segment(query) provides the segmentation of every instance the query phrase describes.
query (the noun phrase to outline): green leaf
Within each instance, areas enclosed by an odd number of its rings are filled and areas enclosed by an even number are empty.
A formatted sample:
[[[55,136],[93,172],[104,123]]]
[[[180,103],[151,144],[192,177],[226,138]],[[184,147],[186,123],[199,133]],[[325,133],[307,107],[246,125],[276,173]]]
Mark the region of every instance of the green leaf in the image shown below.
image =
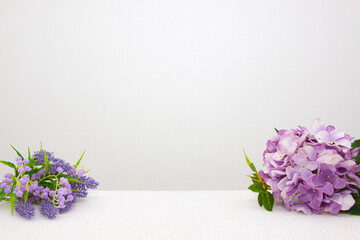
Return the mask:
[[[72,182],[76,182],[79,183],[84,184],[84,182],[82,182],[77,179],[71,178],[72,177],[67,177],[67,178],[70,184]]]
[[[276,128],[274,128],[277,133],[280,131]]]
[[[13,186],[17,184],[17,178],[16,178],[12,175],[11,174],[12,181],[13,179],[13,183],[14,185]]]
[[[84,151],[80,158],[74,166],[77,167],[78,167],[81,162],[82,159],[84,155],[86,150],[84,150]]]
[[[56,186],[56,185],[54,181],[46,182],[44,181],[39,184],[40,185],[44,187],[54,188],[55,190]]]
[[[355,158],[356,164],[359,165],[360,165],[360,152]]]
[[[355,204],[352,208],[347,211],[344,212],[351,214],[352,215],[356,215],[360,216],[360,204]]]
[[[70,175],[64,174],[59,174],[58,177],[59,178],[63,177],[68,179],[69,183],[74,182],[80,183],[83,184],[85,183],[78,180],[80,177],[76,179],[69,176]]]
[[[250,169],[255,172],[257,171],[255,166],[252,162],[250,165]]]
[[[266,210],[271,211],[272,211],[274,204],[274,200],[273,196],[270,192],[266,191],[265,193],[264,191],[264,194],[262,198],[263,202],[263,204]]]
[[[352,148],[355,148],[360,147],[360,139],[355,140],[352,144]]]
[[[29,164],[32,169],[33,165],[34,160],[31,156],[30,148],[28,146],[28,159],[30,162],[30,164]]]
[[[263,187],[263,184],[259,182],[255,182],[255,183],[249,186],[248,189],[254,192],[260,192],[265,191]]]
[[[251,169],[252,171],[256,172],[256,170],[255,166],[250,160],[246,154],[245,150],[243,148],[243,150],[245,157],[246,161],[248,165]]]
[[[250,166],[251,162],[249,158],[248,158],[244,149],[243,147],[243,150],[247,164],[249,165],[247,166]]]
[[[3,192],[0,194],[0,202],[3,200],[6,194]]]
[[[25,192],[24,197],[25,204],[27,201],[29,196],[29,192]]]
[[[2,187],[0,190],[0,203],[4,197],[5,197],[6,193],[4,193],[4,189]]]
[[[16,172],[16,167],[13,163],[6,161],[4,161],[0,160],[0,164],[1,163],[9,167],[14,169]]]
[[[352,149],[360,147],[360,139],[356,140],[352,143]],[[359,166],[360,162],[360,151],[359,153],[355,158],[356,164],[358,164]]]
[[[47,174],[50,170],[50,165],[46,151],[44,149],[44,164]]]
[[[23,161],[24,157],[18,152],[20,151],[18,151],[11,145],[10,145],[17,154],[18,156],[22,158]]]
[[[15,202],[15,193],[12,192],[10,195],[10,203],[11,211],[11,215],[13,215],[14,208]]]
[[[263,205],[263,200],[265,193],[266,192],[259,192],[258,197],[258,202],[260,207],[264,206]]]

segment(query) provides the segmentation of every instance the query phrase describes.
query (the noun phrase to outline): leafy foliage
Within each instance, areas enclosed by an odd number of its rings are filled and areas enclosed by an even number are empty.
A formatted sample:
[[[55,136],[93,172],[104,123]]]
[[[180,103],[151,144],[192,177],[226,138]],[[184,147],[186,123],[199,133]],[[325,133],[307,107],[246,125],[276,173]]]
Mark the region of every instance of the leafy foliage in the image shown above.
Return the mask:
[[[82,159],[84,155],[86,150],[84,150],[84,151],[80,158],[74,166],[77,167],[78,167],[81,162]]]
[[[356,148],[360,147],[360,139],[357,140],[356,140],[352,143],[352,147],[353,149]],[[359,153],[355,158],[356,164],[358,164],[359,166],[360,162],[360,151]]]
[[[50,170],[50,165],[48,157],[46,151],[44,151],[44,164],[47,174]]]
[[[0,160],[0,164],[1,163],[9,167],[14,169],[16,173],[16,167],[13,163],[6,161]]]
[[[355,201],[355,203],[352,207],[352,208],[346,211],[343,212],[346,213],[353,215],[357,215],[360,216],[360,196],[358,194],[354,194],[354,192],[352,195]],[[358,188],[357,190],[359,190]]]
[[[253,184],[248,187],[248,189],[254,192],[258,193],[258,203],[260,207],[264,206],[265,209],[271,212],[274,204],[274,198],[272,194],[269,190],[271,190],[269,186],[265,183],[256,169],[255,165],[252,163],[244,151],[245,158],[247,163],[250,168],[254,173],[253,173],[247,176],[251,178]]]
[[[22,158],[23,161],[24,158],[17,149],[16,149],[11,145],[10,145],[17,154],[18,156]]]

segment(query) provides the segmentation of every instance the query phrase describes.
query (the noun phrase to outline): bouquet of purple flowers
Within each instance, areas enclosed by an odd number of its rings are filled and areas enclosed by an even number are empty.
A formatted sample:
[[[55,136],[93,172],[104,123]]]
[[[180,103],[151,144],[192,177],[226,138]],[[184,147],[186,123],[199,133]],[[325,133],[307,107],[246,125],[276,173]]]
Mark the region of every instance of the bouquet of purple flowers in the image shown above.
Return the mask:
[[[254,173],[249,175],[253,183],[248,189],[258,193],[258,202],[260,206],[264,206],[266,210],[271,211],[273,207],[274,203],[283,204],[290,211],[295,211],[302,212],[308,215],[314,213],[324,213],[337,214],[341,212],[347,213],[355,215],[360,215],[360,199],[359,195],[360,185],[360,140],[353,141],[354,138],[330,125],[327,126],[317,118],[312,125],[312,132],[301,126],[296,129],[284,130],[276,130],[277,134],[266,142],[267,147],[263,154],[264,166],[263,170],[257,171],[254,165],[245,154],[246,161]]]
[[[0,185],[0,201],[5,200],[10,201],[11,211],[12,215],[14,210],[23,217],[29,219],[35,215],[35,209],[33,205],[40,204],[40,213],[45,216],[51,219],[55,218],[58,213],[65,213],[71,209],[78,199],[87,197],[88,193],[88,189],[96,189],[99,184],[93,178],[85,176],[85,169],[79,166],[85,151],[75,165],[71,165],[67,162],[61,159],[55,157],[54,153],[43,150],[37,151],[32,156],[28,147],[28,157],[24,158],[13,146],[10,146],[14,149],[18,156],[15,158],[16,164],[6,161],[0,161],[0,163],[8,166],[14,170],[14,174],[6,173]]]

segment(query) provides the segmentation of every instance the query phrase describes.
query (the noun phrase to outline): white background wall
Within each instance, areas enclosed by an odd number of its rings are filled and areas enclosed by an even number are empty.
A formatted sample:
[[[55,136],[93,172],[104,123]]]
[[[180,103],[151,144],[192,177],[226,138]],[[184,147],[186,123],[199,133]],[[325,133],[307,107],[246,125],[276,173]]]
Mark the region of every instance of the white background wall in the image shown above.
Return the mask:
[[[32,150],[38,149],[40,140],[46,149],[56,151],[58,156],[74,163],[86,147],[87,151],[83,164],[92,169],[91,175],[101,182],[101,189],[191,190],[196,189],[245,189],[250,181],[243,176],[249,172],[242,154],[243,146],[258,166],[262,164],[262,154],[267,139],[274,134],[273,127],[290,128],[300,125],[309,126],[314,118],[319,117],[360,139],[360,116],[358,108],[360,84],[360,1],[273,1],[205,0],[147,1],[143,0],[113,1],[109,0],[25,1],[10,1],[0,0],[0,159],[11,160],[16,156],[8,144],[12,144],[25,153],[28,144]],[[8,169],[0,165],[0,175]]]

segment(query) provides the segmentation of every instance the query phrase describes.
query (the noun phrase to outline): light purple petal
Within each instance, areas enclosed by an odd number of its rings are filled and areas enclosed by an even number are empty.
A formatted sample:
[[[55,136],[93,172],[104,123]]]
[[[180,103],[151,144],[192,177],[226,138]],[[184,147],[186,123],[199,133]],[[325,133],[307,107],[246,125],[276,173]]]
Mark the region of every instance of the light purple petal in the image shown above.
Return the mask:
[[[300,204],[298,205],[294,205],[290,207],[292,211],[293,210],[294,210],[298,212],[302,212],[307,215],[311,215],[312,213],[311,209],[305,204]]]
[[[322,131],[318,132],[315,136],[319,142],[330,142],[330,136],[328,132],[326,131]]]
[[[344,138],[336,140],[336,144],[347,147],[347,148],[351,148],[351,141],[348,140]]]
[[[333,140],[334,141],[344,137],[345,135],[345,133],[339,130],[336,129],[330,132],[330,136],[331,140]]]
[[[341,208],[341,210],[345,211],[350,209],[355,203],[355,201],[353,197],[352,196],[350,191],[345,191],[341,193],[342,197]]]
[[[279,147],[280,151],[288,155],[294,154],[297,147],[297,140],[298,140],[296,136],[288,134],[287,134],[283,136],[282,136],[279,142]]]
[[[335,202],[330,202],[332,203],[328,204],[324,210],[325,211],[330,213],[331,214],[338,214],[341,209],[341,205]]]
[[[312,124],[312,130],[315,134],[319,132],[324,130],[325,129],[325,125],[323,121],[321,121],[318,117],[317,120],[316,118]]]
[[[327,182],[325,184],[321,189],[324,193],[330,196],[333,195],[334,191],[334,189],[331,183]]]
[[[293,159],[296,164],[301,166],[306,164],[307,162],[307,158],[299,154],[295,154],[297,155],[294,155]]]

